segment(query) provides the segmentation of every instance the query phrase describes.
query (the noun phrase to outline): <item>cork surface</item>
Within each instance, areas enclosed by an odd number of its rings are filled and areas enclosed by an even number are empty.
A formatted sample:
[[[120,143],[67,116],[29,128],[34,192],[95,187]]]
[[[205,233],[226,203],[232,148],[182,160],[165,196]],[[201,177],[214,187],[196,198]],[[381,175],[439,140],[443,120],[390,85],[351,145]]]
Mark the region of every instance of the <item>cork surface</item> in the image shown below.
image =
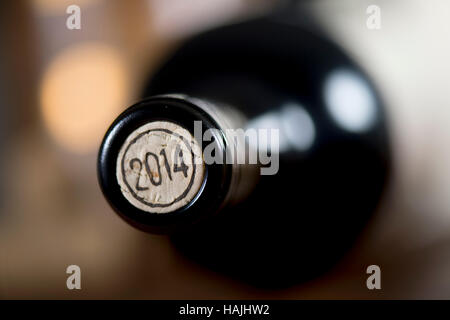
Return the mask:
[[[130,134],[122,146],[117,159],[116,170],[116,176],[123,196],[134,206],[146,212],[161,214],[173,212],[191,202],[200,191],[203,183],[205,169],[200,145],[186,129],[174,123],[166,121],[154,121],[141,126]]]

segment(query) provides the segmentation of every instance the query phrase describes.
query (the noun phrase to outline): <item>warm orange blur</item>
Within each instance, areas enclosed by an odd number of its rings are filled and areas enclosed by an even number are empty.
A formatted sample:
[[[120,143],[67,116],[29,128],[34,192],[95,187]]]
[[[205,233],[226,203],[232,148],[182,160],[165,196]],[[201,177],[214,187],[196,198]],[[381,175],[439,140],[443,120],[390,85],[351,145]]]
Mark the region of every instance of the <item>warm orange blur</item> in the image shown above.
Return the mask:
[[[100,43],[87,43],[67,48],[56,57],[46,71],[42,79],[42,84],[40,92],[40,100],[43,118],[44,122],[53,138],[69,151],[85,153],[95,150],[108,126],[121,110],[128,100],[130,83],[130,77],[127,73],[128,68],[118,50]]]

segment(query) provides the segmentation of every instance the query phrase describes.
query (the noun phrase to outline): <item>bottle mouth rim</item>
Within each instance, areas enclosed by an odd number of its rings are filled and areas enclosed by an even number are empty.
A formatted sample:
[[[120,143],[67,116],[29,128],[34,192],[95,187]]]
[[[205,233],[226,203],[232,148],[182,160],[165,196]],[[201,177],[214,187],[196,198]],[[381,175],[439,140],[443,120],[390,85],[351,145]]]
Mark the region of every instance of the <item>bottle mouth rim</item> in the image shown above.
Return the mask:
[[[202,108],[190,100],[181,96],[167,95],[160,95],[147,98],[133,105],[120,114],[107,131],[99,149],[97,164],[98,183],[106,199],[119,216],[132,225],[144,231],[162,234],[167,234],[186,229],[217,211],[225,200],[232,178],[232,166],[228,164],[210,164],[203,162],[204,169],[202,179],[195,195],[181,206],[177,207],[172,211],[162,213],[150,212],[137,207],[124,195],[123,188],[119,182],[117,176],[119,154],[124,144],[133,132],[151,122],[163,121],[173,123],[189,132],[195,138],[195,128],[194,121],[201,121],[202,133],[209,129],[215,134],[212,140],[215,145],[216,150],[225,154],[226,150],[226,140],[217,122]],[[198,141],[202,154],[206,145],[203,141]]]

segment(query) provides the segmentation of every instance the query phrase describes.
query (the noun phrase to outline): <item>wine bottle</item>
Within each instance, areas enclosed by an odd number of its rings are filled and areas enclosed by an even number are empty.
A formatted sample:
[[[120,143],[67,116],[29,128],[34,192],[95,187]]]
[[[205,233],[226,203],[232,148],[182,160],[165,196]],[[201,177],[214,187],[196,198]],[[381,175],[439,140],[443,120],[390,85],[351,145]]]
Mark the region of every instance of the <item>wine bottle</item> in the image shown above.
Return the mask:
[[[315,29],[268,18],[257,19],[215,29],[201,34],[183,43],[151,78],[145,88],[144,99],[122,113],[110,127],[100,148],[98,166],[100,185],[106,198],[121,217],[138,228],[150,232],[171,234],[176,246],[188,256],[211,267],[260,284],[278,284],[306,278],[325,269],[349,248],[379,203],[389,172],[389,140],[384,107],[374,86],[365,72],[336,45]]]

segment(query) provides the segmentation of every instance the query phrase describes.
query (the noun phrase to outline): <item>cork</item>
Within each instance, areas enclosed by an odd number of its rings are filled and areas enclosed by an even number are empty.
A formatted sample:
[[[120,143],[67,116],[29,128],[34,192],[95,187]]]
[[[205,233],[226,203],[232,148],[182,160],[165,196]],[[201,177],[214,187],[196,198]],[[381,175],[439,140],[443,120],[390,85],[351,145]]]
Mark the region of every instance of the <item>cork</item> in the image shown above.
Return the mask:
[[[202,155],[202,148],[189,131],[177,124],[167,121],[153,121],[142,126],[133,131],[127,138],[121,148],[117,159],[116,170],[116,178],[123,196],[135,207],[148,213],[165,214],[176,211],[193,201],[200,192],[203,184],[205,173],[205,167]]]

